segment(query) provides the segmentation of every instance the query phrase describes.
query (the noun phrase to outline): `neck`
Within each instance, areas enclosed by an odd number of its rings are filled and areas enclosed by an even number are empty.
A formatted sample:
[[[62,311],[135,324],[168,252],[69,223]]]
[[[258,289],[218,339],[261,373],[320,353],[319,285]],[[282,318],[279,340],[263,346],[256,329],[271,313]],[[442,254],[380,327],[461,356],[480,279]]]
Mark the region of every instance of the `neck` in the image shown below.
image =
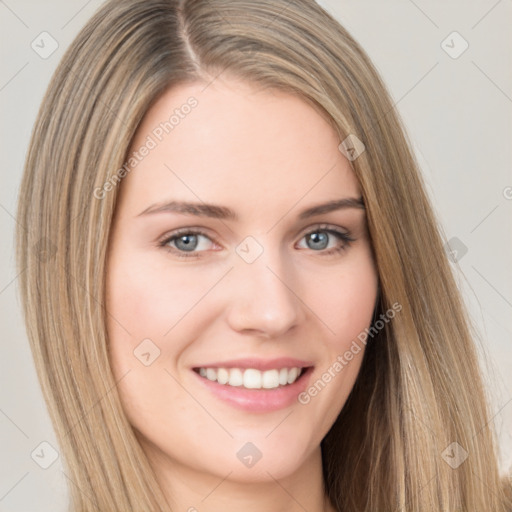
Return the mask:
[[[253,480],[241,479],[236,477],[236,469],[226,468],[223,474],[206,473],[171,460],[161,453],[155,454],[147,445],[145,449],[172,510],[191,512],[257,512],[263,510],[274,512],[336,512],[326,496],[323,481],[321,454],[320,447],[292,474],[277,478],[261,467]]]

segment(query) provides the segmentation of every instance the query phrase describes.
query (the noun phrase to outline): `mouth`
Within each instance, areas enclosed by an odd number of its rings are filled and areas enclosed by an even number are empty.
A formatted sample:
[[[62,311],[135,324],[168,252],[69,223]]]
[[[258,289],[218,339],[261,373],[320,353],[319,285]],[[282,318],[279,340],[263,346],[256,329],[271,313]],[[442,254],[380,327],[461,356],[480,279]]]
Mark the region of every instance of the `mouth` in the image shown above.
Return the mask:
[[[206,392],[231,406],[248,412],[261,413],[276,411],[289,407],[297,403],[297,397],[307,386],[314,369],[312,363],[289,358],[281,358],[265,361],[254,359],[248,359],[217,363],[211,363],[191,368],[199,383]]]
[[[233,387],[239,387],[247,389],[273,389],[282,388],[291,385],[297,381],[307,369],[307,367],[276,368],[263,371],[255,368],[243,368],[237,367],[229,368],[221,367],[217,368],[213,367],[201,367],[192,369],[202,377],[210,381],[215,382],[221,385]]]

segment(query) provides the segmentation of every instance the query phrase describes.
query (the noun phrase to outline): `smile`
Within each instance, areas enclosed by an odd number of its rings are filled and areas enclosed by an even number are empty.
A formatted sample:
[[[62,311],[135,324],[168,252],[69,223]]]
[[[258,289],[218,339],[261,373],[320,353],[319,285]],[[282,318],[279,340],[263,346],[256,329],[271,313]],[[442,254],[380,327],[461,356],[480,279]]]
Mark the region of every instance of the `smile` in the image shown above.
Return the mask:
[[[273,389],[287,386],[292,384],[302,375],[304,368],[299,367],[272,369],[262,371],[252,368],[202,368],[193,369],[202,377],[219,384],[234,387],[242,387],[248,389]]]

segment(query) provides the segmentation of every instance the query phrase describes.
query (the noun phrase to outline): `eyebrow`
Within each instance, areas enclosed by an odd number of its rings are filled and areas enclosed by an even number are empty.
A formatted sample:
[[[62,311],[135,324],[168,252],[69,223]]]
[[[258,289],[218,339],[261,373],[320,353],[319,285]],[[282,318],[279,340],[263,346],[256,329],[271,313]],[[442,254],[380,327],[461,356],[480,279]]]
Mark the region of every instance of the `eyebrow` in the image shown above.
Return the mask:
[[[238,215],[230,208],[213,204],[177,201],[170,201],[163,203],[157,203],[150,206],[140,213],[138,216],[167,212],[188,215],[234,221],[238,220]],[[343,199],[334,200],[307,208],[300,213],[298,218],[302,220],[313,216],[350,208],[365,209],[365,206],[362,197],[348,197]]]

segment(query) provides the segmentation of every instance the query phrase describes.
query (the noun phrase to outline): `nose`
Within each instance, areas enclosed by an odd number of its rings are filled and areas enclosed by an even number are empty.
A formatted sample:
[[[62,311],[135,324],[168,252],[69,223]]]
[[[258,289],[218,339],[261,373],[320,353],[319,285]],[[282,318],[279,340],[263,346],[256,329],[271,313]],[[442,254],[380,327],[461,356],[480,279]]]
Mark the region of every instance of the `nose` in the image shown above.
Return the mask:
[[[229,288],[230,292],[227,320],[231,328],[238,332],[256,334],[263,337],[272,338],[282,337],[299,324],[304,318],[304,304],[301,299],[296,280],[292,278],[293,273],[291,268],[275,257],[271,257],[267,249],[256,261],[249,263],[242,260],[237,261],[235,267],[230,273],[229,278],[230,284]]]

